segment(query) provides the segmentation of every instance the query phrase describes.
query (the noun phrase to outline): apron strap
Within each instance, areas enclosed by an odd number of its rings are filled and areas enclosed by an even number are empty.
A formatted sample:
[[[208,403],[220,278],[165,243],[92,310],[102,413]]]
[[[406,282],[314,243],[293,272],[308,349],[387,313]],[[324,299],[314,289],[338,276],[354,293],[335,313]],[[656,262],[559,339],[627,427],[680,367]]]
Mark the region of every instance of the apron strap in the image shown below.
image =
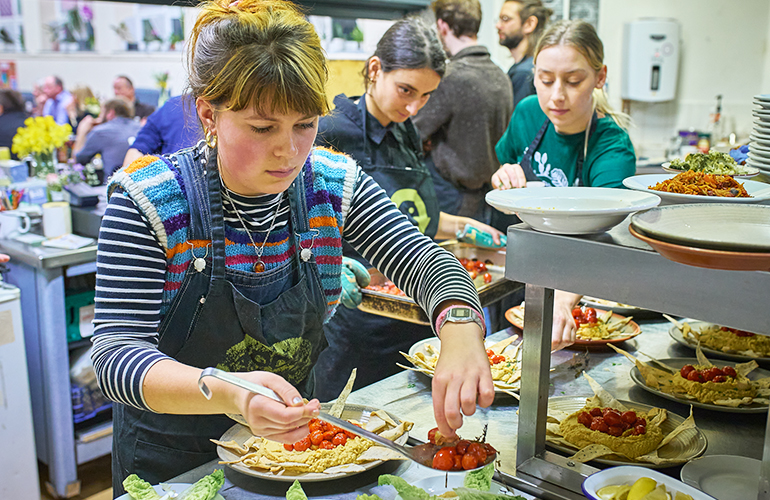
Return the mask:
[[[203,155],[200,144],[192,149],[173,156],[172,159],[177,161],[180,172],[182,176],[185,188],[188,194],[188,199],[190,215],[189,239],[196,240],[211,240],[210,209],[208,191],[208,185],[206,177],[205,162],[200,160]]]
[[[584,148],[579,150],[578,157],[576,164],[576,177],[573,185],[578,186],[582,185],[582,175],[585,156],[587,153],[587,149],[589,137],[596,131],[598,118],[596,111],[594,111],[592,115],[589,129],[586,133],[584,144]]]
[[[550,123],[550,122],[546,117],[546,119],[533,140],[526,150],[519,164],[524,172],[527,181],[539,181],[540,179],[535,173],[531,165],[532,157],[539,146]]]
[[[225,246],[224,219],[221,192],[221,183],[218,170],[217,148],[209,149],[209,153],[206,164],[206,172],[208,183],[208,194],[210,202],[210,214],[212,250],[212,268],[211,281],[224,278],[225,274]]]

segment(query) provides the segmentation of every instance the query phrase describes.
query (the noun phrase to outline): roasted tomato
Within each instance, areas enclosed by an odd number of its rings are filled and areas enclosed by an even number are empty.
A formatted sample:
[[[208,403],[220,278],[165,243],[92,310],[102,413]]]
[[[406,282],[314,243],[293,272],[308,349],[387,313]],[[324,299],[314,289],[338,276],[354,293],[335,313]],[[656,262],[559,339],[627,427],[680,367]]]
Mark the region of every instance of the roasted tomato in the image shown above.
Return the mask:
[[[735,369],[731,366],[726,366],[722,368],[722,372],[723,372],[725,376],[736,378],[737,377],[737,373]]]
[[[436,439],[435,437],[438,432],[438,428],[437,427],[430,430],[429,429],[428,436],[428,441],[432,444],[436,444]]]
[[[479,463],[478,459],[476,455],[469,453],[463,455],[461,460],[463,469],[466,470],[474,469],[478,467]]]
[[[432,467],[435,469],[448,471],[452,469],[454,465],[454,460],[453,456],[449,454],[445,449],[441,449],[434,455]]]

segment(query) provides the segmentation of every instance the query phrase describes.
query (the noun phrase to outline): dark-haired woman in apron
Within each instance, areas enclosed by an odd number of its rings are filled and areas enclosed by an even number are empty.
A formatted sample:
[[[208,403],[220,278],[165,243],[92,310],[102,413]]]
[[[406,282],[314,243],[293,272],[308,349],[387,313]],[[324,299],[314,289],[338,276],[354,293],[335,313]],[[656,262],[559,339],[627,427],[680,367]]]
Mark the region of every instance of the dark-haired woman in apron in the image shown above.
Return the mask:
[[[367,91],[362,97],[337,96],[334,101],[335,109],[330,115],[321,119],[316,144],[347,153],[381,186],[400,210],[421,233],[435,239],[451,239],[468,224],[491,234],[498,245],[501,233],[486,225],[469,218],[455,216],[440,212],[432,178],[423,161],[420,137],[410,118],[424,105],[439,83],[445,67],[444,51],[434,31],[415,18],[396,22],[379,41],[375,55],[368,60],[364,72]],[[399,351],[406,352],[413,343],[434,335],[431,327],[391,319],[362,312],[356,309],[357,285],[365,286],[369,262],[349,245],[343,245],[347,266],[355,270],[358,280],[343,281],[343,287],[353,287],[340,309],[324,329],[329,346],[320,356],[316,367],[317,379],[315,395],[322,401],[333,399],[343,389],[352,368],[357,368],[355,388],[370,384],[402,370],[395,364],[404,360]]]

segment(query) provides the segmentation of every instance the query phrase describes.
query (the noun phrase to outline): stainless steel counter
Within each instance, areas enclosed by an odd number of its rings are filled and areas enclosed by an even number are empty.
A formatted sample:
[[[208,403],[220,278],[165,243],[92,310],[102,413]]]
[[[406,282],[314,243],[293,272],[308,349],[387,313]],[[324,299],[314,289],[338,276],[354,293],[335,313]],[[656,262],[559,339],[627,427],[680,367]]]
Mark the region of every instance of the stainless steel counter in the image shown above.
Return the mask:
[[[95,261],[97,248],[96,244],[74,250],[68,250],[37,246],[32,246],[12,240],[0,240],[0,252],[8,254],[11,258],[13,262],[19,262],[38,269],[51,269],[59,267],[75,265]]]

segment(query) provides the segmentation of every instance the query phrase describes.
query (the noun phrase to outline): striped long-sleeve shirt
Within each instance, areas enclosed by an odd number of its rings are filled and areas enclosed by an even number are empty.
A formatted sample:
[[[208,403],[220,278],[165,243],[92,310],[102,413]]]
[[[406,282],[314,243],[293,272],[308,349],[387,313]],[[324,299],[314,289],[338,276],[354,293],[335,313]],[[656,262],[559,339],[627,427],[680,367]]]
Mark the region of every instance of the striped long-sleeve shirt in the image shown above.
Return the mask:
[[[111,197],[103,219],[98,242],[95,324],[92,358],[101,388],[109,399],[149,411],[142,392],[143,379],[153,364],[168,357],[157,349],[163,291],[167,264],[165,251],[154,234],[150,224],[127,194],[117,189]],[[370,262],[425,309],[430,317],[437,306],[445,300],[460,300],[480,310],[477,294],[468,274],[452,255],[436,246],[429,238],[421,234],[396,207],[374,180],[359,169],[342,237]],[[226,235],[239,232],[241,241],[247,228],[255,245],[262,243],[277,208],[278,212],[273,230],[286,225],[289,218],[289,202],[286,196],[269,195],[249,198],[229,192],[223,197]]]

